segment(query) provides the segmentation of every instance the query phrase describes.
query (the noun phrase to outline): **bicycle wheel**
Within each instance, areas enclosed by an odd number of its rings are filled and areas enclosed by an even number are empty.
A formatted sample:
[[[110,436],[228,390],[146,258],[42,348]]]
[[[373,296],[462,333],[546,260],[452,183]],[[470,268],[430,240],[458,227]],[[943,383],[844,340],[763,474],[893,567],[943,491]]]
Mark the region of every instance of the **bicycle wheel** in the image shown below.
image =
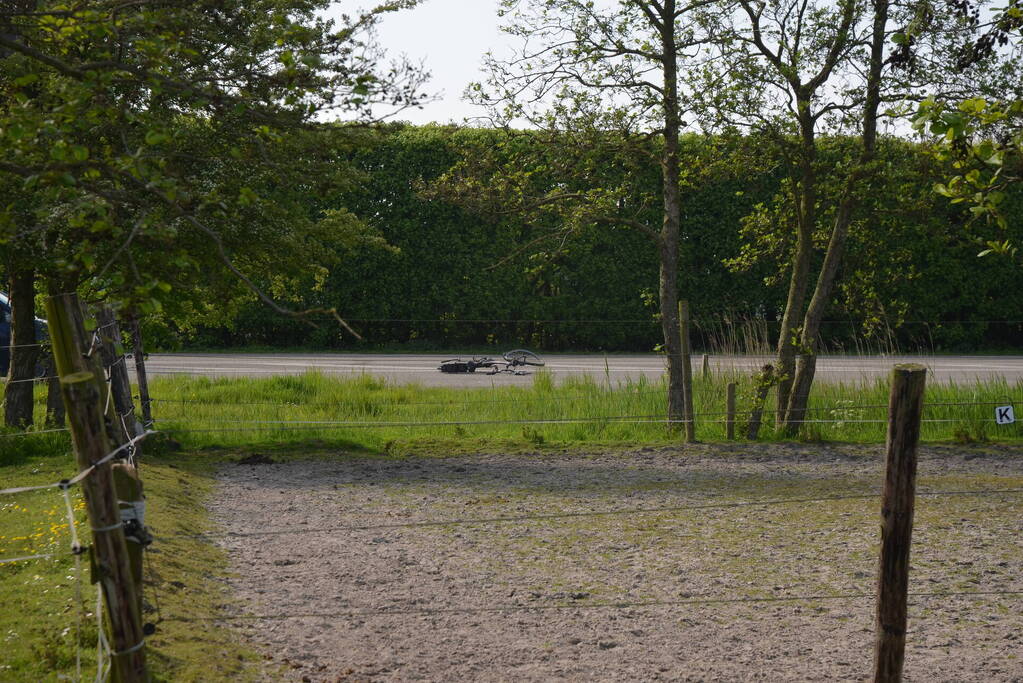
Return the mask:
[[[514,349],[503,354],[504,359],[513,366],[518,365],[528,365],[541,367],[545,365],[544,361],[535,353],[531,351],[523,349]]]

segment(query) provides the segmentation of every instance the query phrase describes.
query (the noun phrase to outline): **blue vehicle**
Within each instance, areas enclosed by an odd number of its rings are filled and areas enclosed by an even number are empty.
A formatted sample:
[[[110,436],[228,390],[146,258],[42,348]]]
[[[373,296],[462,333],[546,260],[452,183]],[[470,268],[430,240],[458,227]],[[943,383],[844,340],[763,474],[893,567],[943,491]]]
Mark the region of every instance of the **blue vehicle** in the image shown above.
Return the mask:
[[[8,373],[10,362],[11,328],[12,316],[12,310],[8,296],[0,291],[0,376],[5,377]],[[35,341],[40,342],[47,338],[46,321],[36,317],[35,322]],[[37,371],[42,369],[41,362],[37,367]]]

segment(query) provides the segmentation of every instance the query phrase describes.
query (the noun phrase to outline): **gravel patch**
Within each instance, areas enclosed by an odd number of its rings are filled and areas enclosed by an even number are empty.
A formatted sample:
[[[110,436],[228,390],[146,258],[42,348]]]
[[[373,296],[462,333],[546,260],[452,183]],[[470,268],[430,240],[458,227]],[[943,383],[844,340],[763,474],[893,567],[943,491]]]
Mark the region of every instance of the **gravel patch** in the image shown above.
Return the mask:
[[[824,444],[714,445],[592,453],[538,453],[398,458],[339,455],[333,458],[275,463],[260,455],[222,468],[211,514],[227,535],[216,541],[229,553],[236,625],[245,638],[285,668],[287,681],[485,680],[570,681],[671,680],[693,681],[868,680],[872,673],[874,590],[883,448]],[[1023,591],[1023,494],[919,496],[910,580],[912,593]],[[927,596],[911,597],[905,681],[1023,681],[1023,595]],[[936,446],[920,449],[918,492],[1023,488],[1023,448]]]

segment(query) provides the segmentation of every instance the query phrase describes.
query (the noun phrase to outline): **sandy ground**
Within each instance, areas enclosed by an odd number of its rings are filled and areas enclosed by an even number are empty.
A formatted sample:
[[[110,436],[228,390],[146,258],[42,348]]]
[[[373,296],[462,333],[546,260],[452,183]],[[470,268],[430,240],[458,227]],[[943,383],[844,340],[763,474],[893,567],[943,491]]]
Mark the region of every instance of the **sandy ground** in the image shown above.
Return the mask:
[[[238,603],[232,625],[287,672],[269,678],[301,681],[396,680],[581,681],[664,680],[708,681],[869,680],[872,671],[874,588],[877,557],[879,498],[870,496],[880,490],[883,448],[809,445],[708,446],[609,453],[482,454],[443,458],[344,456],[300,462],[233,464],[223,467],[212,513],[227,535],[218,541],[229,554]],[[1023,591],[1023,494],[921,495],[917,501],[910,589],[914,594]],[[1023,595],[912,596],[905,672],[907,681],[1023,681]],[[919,492],[1023,488],[1023,449],[939,446],[921,449]],[[750,501],[835,498],[831,500],[748,505]]]

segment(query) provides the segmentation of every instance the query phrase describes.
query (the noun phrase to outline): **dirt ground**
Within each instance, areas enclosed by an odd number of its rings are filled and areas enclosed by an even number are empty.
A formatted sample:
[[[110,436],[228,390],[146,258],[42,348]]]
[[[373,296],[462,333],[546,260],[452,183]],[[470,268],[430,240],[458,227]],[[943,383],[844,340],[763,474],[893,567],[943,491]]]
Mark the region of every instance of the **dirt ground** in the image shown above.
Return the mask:
[[[872,672],[874,596],[883,451],[880,446],[778,445],[714,445],[583,454],[566,452],[394,458],[343,455],[301,462],[234,464],[223,467],[212,510],[232,567],[231,586],[239,599],[233,623],[253,645],[286,668],[285,680],[694,681],[868,680]],[[936,446],[921,448],[918,487],[917,499],[905,681],[1023,681],[1023,593],[1023,568],[1023,494],[963,495],[962,491],[1023,488],[1023,448]]]

